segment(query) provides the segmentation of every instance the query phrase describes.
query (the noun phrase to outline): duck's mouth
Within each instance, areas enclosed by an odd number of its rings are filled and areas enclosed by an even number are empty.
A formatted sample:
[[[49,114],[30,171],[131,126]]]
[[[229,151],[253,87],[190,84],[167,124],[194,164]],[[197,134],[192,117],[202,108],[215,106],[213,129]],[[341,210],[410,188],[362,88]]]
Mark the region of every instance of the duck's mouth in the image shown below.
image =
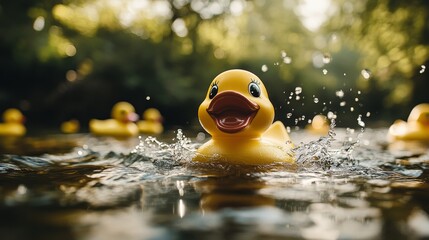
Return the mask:
[[[207,110],[209,114],[215,122],[219,130],[226,133],[235,133],[240,131],[247,127],[252,121],[256,114],[259,109],[259,105],[251,101],[241,94],[233,91],[224,91],[214,97],[211,102]]]

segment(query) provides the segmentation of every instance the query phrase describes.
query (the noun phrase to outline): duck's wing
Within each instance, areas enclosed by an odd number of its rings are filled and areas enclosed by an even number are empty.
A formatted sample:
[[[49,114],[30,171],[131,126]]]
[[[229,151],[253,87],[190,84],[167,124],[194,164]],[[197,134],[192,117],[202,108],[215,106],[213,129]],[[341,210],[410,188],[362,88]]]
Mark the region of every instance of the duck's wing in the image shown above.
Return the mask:
[[[273,140],[282,142],[284,143],[291,140],[289,136],[285,127],[282,122],[278,121],[276,121],[271,125],[263,135],[263,138],[268,138]]]

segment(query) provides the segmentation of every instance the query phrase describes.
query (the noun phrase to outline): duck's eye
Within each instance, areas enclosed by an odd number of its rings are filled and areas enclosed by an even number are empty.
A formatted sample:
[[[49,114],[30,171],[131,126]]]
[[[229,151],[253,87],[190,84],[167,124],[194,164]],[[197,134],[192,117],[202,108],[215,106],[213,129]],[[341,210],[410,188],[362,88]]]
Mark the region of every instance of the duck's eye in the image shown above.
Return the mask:
[[[209,95],[209,98],[212,99],[213,99],[218,92],[218,87],[215,83],[211,88]]]
[[[124,110],[120,110],[120,115],[124,116],[125,114],[126,116],[126,111]]]
[[[260,87],[259,87],[257,83],[253,82],[252,81],[249,85],[249,92],[252,96],[257,97],[259,97],[261,93]]]

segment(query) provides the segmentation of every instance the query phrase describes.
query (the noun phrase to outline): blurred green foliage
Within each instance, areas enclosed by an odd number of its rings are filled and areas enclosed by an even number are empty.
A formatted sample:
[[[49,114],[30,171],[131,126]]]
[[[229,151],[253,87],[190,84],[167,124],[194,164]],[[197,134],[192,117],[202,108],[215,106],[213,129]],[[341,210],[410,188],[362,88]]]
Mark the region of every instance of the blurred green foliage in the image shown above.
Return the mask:
[[[23,110],[29,124],[52,127],[57,127],[61,121],[77,118],[84,124],[91,118],[108,118],[114,102],[125,100],[133,104],[139,113],[149,107],[156,107],[162,112],[169,126],[191,127],[198,125],[197,108],[205,95],[209,84],[216,75],[227,69],[241,68],[254,72],[265,82],[277,112],[277,117],[289,126],[304,125],[316,114],[336,113],[339,125],[355,126],[359,114],[368,122],[378,120],[390,121],[397,117],[405,118],[414,104],[421,102],[429,102],[427,72],[424,67],[429,65],[429,45],[428,2],[388,0],[371,1],[327,0],[326,21],[314,19],[324,25],[311,30],[303,24],[305,0],[266,1],[222,0],[217,1],[197,0],[41,0],[17,0],[0,2],[0,110],[10,107],[17,107]],[[345,93],[342,98],[335,93],[341,90]],[[296,87],[302,88],[302,93],[296,94]]]

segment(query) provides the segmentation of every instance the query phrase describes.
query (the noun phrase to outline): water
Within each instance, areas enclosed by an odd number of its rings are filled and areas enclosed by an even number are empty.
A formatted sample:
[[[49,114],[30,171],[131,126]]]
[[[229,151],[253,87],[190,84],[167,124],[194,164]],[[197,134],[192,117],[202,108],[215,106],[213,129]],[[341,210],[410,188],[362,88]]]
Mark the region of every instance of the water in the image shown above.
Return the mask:
[[[291,136],[298,147],[294,150],[297,158],[297,165],[274,164],[269,166],[252,167],[206,164],[196,164],[190,161],[197,147],[206,140],[202,134],[189,133],[196,138],[187,138],[180,130],[173,136],[164,136],[160,138],[145,137],[125,141],[108,138],[95,138],[85,135],[63,138],[51,137],[14,142],[15,145],[23,144],[43,147],[44,154],[26,148],[27,153],[0,155],[0,231],[3,239],[202,239],[254,239],[416,239],[429,237],[429,157],[428,146],[416,143],[402,143],[388,144],[385,140],[387,129],[372,130],[336,129],[324,137],[311,135],[303,130],[291,132]],[[1,149],[10,152],[23,149],[19,148]]]

